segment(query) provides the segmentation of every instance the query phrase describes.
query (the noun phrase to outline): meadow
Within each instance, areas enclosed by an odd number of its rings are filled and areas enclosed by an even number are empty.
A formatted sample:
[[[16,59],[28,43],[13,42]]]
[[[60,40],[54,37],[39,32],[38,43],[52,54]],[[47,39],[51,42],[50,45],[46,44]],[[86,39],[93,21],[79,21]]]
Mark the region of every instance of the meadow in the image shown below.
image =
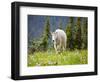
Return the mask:
[[[88,52],[85,48],[85,50],[79,50],[75,49],[77,50],[71,50],[63,51],[62,53],[56,54],[54,50],[41,51],[35,52],[33,53],[35,54],[28,54],[28,60],[27,58],[28,61],[28,65],[27,63],[28,67],[37,66],[47,66],[62,65],[75,65],[79,64],[77,65],[82,64],[87,64],[88,62]]]

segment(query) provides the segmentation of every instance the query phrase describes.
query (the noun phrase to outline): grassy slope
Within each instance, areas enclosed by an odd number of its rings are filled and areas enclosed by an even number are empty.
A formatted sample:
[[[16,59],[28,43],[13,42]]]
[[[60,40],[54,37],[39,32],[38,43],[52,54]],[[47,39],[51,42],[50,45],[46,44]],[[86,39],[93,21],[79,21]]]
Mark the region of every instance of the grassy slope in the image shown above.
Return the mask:
[[[59,54],[55,54],[55,51],[51,50],[53,51],[41,52],[35,52],[33,56],[33,54],[29,54],[28,57],[28,66],[43,66],[58,65],[71,65],[75,64],[73,65],[78,64],[87,64],[88,63],[88,59],[87,61],[88,57],[87,59],[88,55],[87,50],[79,50],[69,51],[65,51]]]

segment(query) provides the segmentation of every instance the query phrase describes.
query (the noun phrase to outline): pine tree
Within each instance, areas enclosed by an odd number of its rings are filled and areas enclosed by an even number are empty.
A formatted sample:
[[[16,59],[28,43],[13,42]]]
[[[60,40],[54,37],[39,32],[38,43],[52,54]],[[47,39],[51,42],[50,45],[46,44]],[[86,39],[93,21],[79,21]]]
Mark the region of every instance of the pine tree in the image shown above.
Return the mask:
[[[74,44],[73,46],[74,42],[73,33],[74,23],[74,19],[75,18],[71,17],[69,18],[69,22],[66,28],[67,41],[67,48],[72,49],[74,48]]]
[[[76,36],[75,40],[75,44],[77,49],[81,49],[82,40],[81,39],[81,19],[82,18],[78,17],[76,23],[76,32],[75,36]]]
[[[82,48],[85,49],[87,48],[87,41],[88,35],[87,34],[88,30],[87,25],[87,18],[82,18],[82,30],[81,28],[82,32]]]
[[[48,45],[48,41],[50,34],[50,26],[49,17],[46,17],[46,20],[44,30],[42,40],[41,46],[43,47],[43,50],[47,50]]]
[[[67,40],[66,45],[67,43],[67,48],[70,49],[70,43],[71,31],[70,25],[68,24],[66,28],[66,32]]]

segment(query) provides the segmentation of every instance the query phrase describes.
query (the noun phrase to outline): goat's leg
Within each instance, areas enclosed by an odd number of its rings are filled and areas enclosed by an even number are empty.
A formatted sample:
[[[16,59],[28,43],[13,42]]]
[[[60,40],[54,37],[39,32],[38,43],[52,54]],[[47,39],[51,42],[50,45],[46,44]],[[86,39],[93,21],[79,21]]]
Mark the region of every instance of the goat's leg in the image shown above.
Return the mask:
[[[55,47],[56,55],[58,53],[56,44],[54,44],[54,49]]]

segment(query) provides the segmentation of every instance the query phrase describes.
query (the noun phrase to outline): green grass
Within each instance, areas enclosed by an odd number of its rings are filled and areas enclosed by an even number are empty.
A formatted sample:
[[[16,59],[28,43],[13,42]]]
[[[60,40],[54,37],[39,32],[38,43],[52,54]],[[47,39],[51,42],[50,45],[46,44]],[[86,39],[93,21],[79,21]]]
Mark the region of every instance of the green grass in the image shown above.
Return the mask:
[[[45,66],[60,65],[73,65],[77,64],[75,65],[80,64],[87,64],[88,62],[88,55],[87,50],[77,50],[69,51],[65,51],[59,54],[56,54],[55,51],[51,50],[46,51],[48,52],[36,52],[33,54],[29,54],[28,57],[28,66]]]

